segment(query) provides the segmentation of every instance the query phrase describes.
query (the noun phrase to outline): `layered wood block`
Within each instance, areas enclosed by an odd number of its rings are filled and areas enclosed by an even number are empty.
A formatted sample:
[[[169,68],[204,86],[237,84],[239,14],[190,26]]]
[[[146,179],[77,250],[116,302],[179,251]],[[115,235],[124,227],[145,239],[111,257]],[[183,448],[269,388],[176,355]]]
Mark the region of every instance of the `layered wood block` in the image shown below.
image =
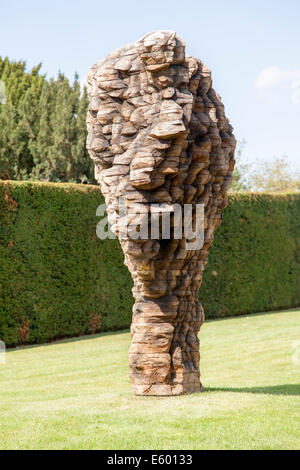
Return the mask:
[[[137,42],[118,49],[92,67],[88,77],[88,89],[90,100],[87,122],[88,130],[87,146],[91,157],[95,163],[95,175],[106,201],[108,217],[119,238],[125,257],[125,263],[130,271],[134,282],[133,294],[135,299],[131,328],[132,344],[129,353],[132,386],[134,394],[149,395],[174,395],[201,391],[198,332],[204,320],[204,311],[198,300],[198,292],[215,230],[221,224],[222,212],[227,205],[227,191],[231,184],[234,161],[235,139],[220,98],[212,87],[211,73],[201,61],[186,54],[184,41],[173,31],[158,31],[147,35]],[[184,230],[184,216],[178,221],[172,208],[191,204],[194,209],[200,204],[204,209],[204,243],[200,249],[189,249]],[[161,222],[157,232],[151,234],[151,217],[153,204],[165,203],[170,219],[170,237],[164,239]],[[120,228],[123,215],[119,205],[120,197],[125,198],[128,227],[126,236],[121,236]],[[149,229],[147,236],[135,237],[137,223]],[[181,239],[174,235],[179,223],[183,225]],[[196,209],[191,216],[195,227]]]

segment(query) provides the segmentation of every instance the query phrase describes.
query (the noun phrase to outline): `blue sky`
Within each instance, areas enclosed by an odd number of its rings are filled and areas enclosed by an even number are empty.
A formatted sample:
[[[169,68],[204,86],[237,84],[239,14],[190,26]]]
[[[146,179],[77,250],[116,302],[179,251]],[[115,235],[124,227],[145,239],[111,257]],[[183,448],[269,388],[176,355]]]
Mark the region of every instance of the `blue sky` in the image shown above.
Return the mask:
[[[76,70],[83,80],[90,66],[113,50],[129,42],[133,42],[148,32],[159,29],[175,30],[185,39],[188,53],[200,58],[212,71],[214,87],[222,97],[228,115],[235,129],[236,138],[247,141],[243,155],[244,161],[254,162],[281,156],[286,154],[293,168],[300,170],[300,0],[156,0],[115,0],[111,1],[45,0],[13,0],[9,2],[1,0],[0,55],[16,59],[25,58],[29,67],[41,62],[48,77],[56,75],[59,69],[71,78]]]

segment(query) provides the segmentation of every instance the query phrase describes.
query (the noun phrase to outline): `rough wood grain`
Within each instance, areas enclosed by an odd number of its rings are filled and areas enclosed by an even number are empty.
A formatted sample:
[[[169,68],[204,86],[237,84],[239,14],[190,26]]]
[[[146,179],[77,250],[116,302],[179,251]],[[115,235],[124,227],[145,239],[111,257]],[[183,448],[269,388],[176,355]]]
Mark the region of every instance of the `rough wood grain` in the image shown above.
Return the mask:
[[[117,211],[117,199],[126,195],[129,218],[129,233],[127,239],[120,239],[126,262],[134,281],[133,294],[135,298],[131,328],[132,342],[129,354],[132,386],[134,394],[174,395],[201,391],[199,364],[199,341],[197,336],[204,319],[203,309],[198,300],[198,292],[215,230],[221,224],[222,210],[227,206],[227,191],[231,183],[234,164],[235,139],[220,98],[212,87],[211,73],[201,61],[185,54],[185,42],[173,31],[159,31],[145,35],[141,40],[115,51],[92,67],[88,79],[88,89],[90,100],[87,122],[88,130],[88,150],[95,163],[95,174],[106,202],[109,219],[114,226],[120,215]],[[173,239],[174,217],[171,217],[171,240],[162,239],[161,232],[150,239],[133,239],[130,235],[130,214],[139,209],[138,219],[141,223],[149,213],[151,204],[164,202],[171,204],[204,204],[204,244],[200,250],[186,250],[186,239]],[[133,215],[132,225],[137,221]]]

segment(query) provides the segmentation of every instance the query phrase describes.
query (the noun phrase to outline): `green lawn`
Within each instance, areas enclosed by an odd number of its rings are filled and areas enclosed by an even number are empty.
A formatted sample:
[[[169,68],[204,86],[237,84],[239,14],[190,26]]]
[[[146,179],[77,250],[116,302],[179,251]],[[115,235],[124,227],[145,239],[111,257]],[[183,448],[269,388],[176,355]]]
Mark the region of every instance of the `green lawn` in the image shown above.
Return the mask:
[[[127,353],[130,342],[129,332],[111,333],[7,351],[7,365],[0,365],[0,449],[300,449],[300,309],[205,322],[200,332],[202,381],[206,389],[206,393],[175,397],[136,397],[131,394],[128,373],[128,360]]]

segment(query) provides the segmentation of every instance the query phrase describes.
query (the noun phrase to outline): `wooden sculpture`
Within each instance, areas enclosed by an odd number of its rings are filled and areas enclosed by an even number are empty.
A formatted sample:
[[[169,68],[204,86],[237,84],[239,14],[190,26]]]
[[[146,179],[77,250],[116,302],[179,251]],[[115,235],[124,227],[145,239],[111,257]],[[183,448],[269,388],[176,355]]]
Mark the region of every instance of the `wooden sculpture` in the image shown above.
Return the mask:
[[[125,257],[125,263],[130,271],[134,282],[133,294],[135,299],[131,328],[132,342],[129,353],[132,388],[136,395],[174,395],[201,391],[199,364],[199,347],[198,332],[204,320],[204,311],[198,300],[198,292],[216,228],[221,224],[222,212],[228,203],[227,192],[231,183],[234,164],[235,139],[219,96],[212,87],[211,73],[201,61],[185,54],[185,42],[174,31],[158,31],[146,35],[140,40],[115,51],[92,67],[88,79],[88,90],[90,101],[87,121],[88,131],[88,150],[95,164],[95,175],[106,201],[108,216],[119,238]],[[175,218],[173,207],[183,207],[187,205],[203,207],[203,244],[191,250],[183,226],[181,238],[173,234],[179,223],[184,225],[184,217]],[[170,217],[170,235],[168,239],[162,234],[161,223],[158,233],[151,236],[150,226],[152,207],[163,203]],[[125,200],[128,234],[121,237],[118,224],[123,217],[119,208],[120,197]],[[136,224],[149,228],[148,234],[136,238]],[[191,218],[195,227],[195,210]]]

